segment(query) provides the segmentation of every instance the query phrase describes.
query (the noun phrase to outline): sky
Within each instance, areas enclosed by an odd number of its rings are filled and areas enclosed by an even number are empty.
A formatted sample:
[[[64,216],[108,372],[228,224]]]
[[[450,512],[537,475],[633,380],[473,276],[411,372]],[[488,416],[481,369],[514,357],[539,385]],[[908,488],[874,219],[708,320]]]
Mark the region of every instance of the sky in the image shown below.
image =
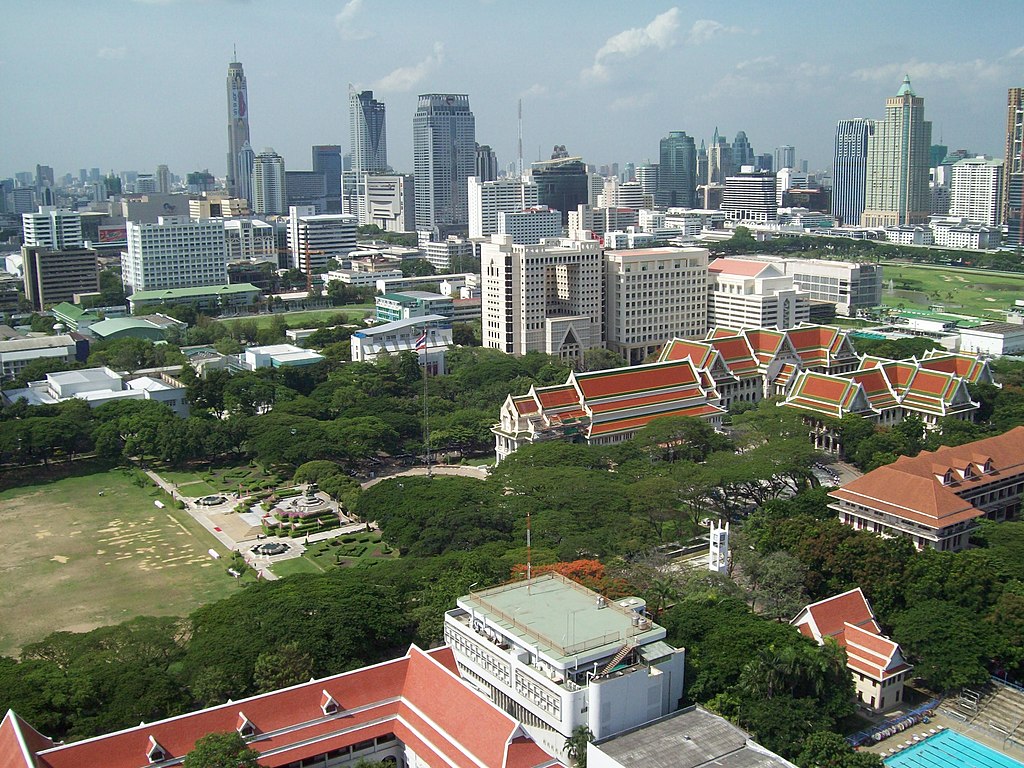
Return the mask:
[[[412,172],[412,119],[418,93],[467,93],[476,118],[477,141],[495,148],[501,167],[516,160],[517,101],[522,98],[524,162],[549,157],[555,143],[593,164],[657,162],[659,139],[674,129],[708,141],[716,127],[730,139],[743,129],[758,154],[791,143],[813,169],[830,168],[835,124],[840,118],[884,116],[884,103],[908,73],[933,125],[933,142],[1002,157],[1007,87],[1024,85],[1021,0],[807,2],[743,0],[715,3],[584,0],[341,0],[37,0],[5,3],[0,28],[0,178],[50,164],[58,176],[84,168],[151,172],[162,162],[178,175],[203,168],[223,177],[227,142],[226,70],[234,45],[247,75],[252,146],[276,148],[290,170],[311,169],[311,144],[349,144],[347,86],[373,90],[386,104],[389,161],[397,171]]]

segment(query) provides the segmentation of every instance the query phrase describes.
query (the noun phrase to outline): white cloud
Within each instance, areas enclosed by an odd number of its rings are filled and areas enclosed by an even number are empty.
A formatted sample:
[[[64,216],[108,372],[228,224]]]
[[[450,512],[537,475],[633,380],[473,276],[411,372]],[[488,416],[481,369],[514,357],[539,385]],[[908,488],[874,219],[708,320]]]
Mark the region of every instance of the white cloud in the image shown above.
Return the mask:
[[[365,30],[361,30],[353,25],[363,6],[363,0],[349,0],[342,9],[342,10],[335,15],[334,20],[335,25],[342,39],[347,40],[362,40],[371,37],[373,34]]]
[[[741,32],[741,28],[733,26],[727,26],[717,21],[709,19],[699,19],[692,24],[687,40],[691,44],[698,45],[707,42],[717,36],[724,34],[733,34]]]
[[[768,65],[775,65],[778,60],[775,55],[755,57],[755,58],[738,62],[735,66],[736,70],[759,69]]]
[[[675,42],[675,34],[678,29],[680,12],[676,6],[656,16],[646,27],[628,29],[611,36],[596,53],[593,65],[581,73],[584,78],[595,80],[606,80],[609,76],[609,60],[633,58],[649,50],[663,50],[672,46]]]
[[[617,98],[609,104],[609,109],[613,111],[633,111],[645,107],[654,102],[655,98],[653,93],[648,92],[640,94],[632,94]]]
[[[103,47],[97,50],[97,58],[109,60],[120,60],[125,58],[126,54],[126,47],[123,46],[119,47]]]
[[[539,83],[535,83],[521,93],[521,98],[541,97],[546,95],[549,91],[548,87]]]
[[[890,81],[894,92],[905,75],[909,75],[912,81],[916,79],[954,81],[998,80],[1004,78],[1009,72],[1008,67],[1000,62],[980,59],[964,62],[926,62],[914,60],[887,64],[855,70],[852,74],[853,79],[868,82],[883,82]]]
[[[1005,58],[1015,58],[1024,55],[1024,46],[1021,46],[1012,50],[1007,54]]]
[[[433,53],[421,61],[411,66],[397,68],[379,80],[374,87],[382,91],[408,91],[437,69],[443,61],[444,53],[443,43],[438,42],[434,44]]]

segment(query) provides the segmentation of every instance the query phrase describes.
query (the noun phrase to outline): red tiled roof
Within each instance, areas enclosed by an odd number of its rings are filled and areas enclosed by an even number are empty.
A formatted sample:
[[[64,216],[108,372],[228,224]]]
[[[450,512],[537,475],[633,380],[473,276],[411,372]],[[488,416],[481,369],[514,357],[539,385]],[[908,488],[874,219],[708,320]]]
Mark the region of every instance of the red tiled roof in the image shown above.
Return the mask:
[[[623,369],[576,374],[577,385],[587,401],[594,399],[671,387],[679,387],[695,384],[697,380],[696,372],[688,359],[662,363],[656,363]]]
[[[881,369],[877,368],[870,368],[856,371],[844,375],[861,385],[872,407],[877,410],[882,410],[898,406],[899,402],[895,395],[889,387],[889,383]]]
[[[531,395],[522,395],[524,396],[513,397],[513,402],[519,414],[533,413],[538,411],[537,403]]]
[[[659,357],[660,362],[688,359],[698,368],[706,367],[714,350],[711,344],[674,338],[664,347]]]
[[[717,258],[710,263],[708,267],[708,272],[721,273],[726,273],[734,275],[750,277],[755,277],[765,270],[770,264],[766,262],[762,262],[750,260],[722,258]]]
[[[894,465],[888,465],[874,470],[833,491],[828,495],[871,508],[880,509],[894,515],[934,528],[941,528],[981,516],[982,512],[934,479],[930,472],[926,477],[902,471]]]
[[[9,709],[0,724],[0,768],[35,768],[33,756],[36,752],[52,747],[53,742],[40,734]]]
[[[598,414],[656,404],[672,402],[682,402],[696,397],[700,397],[704,394],[699,387],[695,386],[682,390],[674,389],[669,391],[665,391],[613,400],[605,400],[593,403],[589,407],[593,414]]]
[[[879,631],[870,607],[864,594],[859,587],[840,594],[811,604],[804,609],[812,618],[819,637],[835,637],[841,633],[846,622],[859,626],[867,625]]]
[[[505,759],[507,744],[523,733],[516,721],[477,695],[459,677],[452,652],[447,647],[426,653],[413,646],[406,657],[344,674],[80,742],[41,751],[38,768],[135,768],[146,764],[146,753],[153,739],[172,757],[183,757],[199,737],[211,732],[235,730],[241,711],[258,731],[250,744],[261,753],[260,764],[275,767],[392,733],[431,763],[470,768],[484,765],[509,768]],[[539,747],[534,750],[518,749],[516,768],[555,764]],[[320,703],[328,697],[340,706],[337,714],[325,716]],[[23,768],[20,763],[0,764],[0,768]]]
[[[575,389],[571,384],[567,384],[549,388],[537,388],[535,392],[543,408],[555,408],[561,406],[573,405],[579,403],[579,399],[578,394]]]
[[[594,436],[637,429],[641,428],[654,419],[669,416],[684,416],[699,417],[726,413],[722,408],[709,404],[703,404],[635,417],[633,417],[592,424],[589,435]]]
[[[950,373],[964,378],[970,383],[975,384],[981,380],[990,381],[992,377],[987,362],[976,356],[943,352],[935,349],[927,350],[924,358],[920,364],[922,368]]]
[[[741,336],[724,336],[713,339],[710,343],[719,353],[732,374],[738,377],[753,375],[759,375],[758,363],[745,337]]]

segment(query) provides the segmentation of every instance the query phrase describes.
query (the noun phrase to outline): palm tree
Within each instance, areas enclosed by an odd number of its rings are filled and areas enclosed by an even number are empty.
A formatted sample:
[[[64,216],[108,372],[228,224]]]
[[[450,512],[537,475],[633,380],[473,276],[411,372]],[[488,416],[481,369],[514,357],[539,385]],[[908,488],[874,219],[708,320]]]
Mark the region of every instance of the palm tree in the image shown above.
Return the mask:
[[[566,739],[564,746],[567,756],[572,764],[576,768],[586,768],[587,756],[587,744],[593,740],[594,735],[587,725],[581,725],[574,728],[571,736]]]

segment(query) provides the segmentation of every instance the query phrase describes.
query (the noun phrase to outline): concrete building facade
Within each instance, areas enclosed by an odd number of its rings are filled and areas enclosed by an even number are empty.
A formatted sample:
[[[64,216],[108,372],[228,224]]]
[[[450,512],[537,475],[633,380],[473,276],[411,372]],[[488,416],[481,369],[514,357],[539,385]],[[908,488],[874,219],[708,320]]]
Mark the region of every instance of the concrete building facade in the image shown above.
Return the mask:
[[[93,293],[99,290],[99,273],[98,258],[95,251],[87,249],[54,250],[38,247],[23,246],[21,250],[25,297],[35,311],[65,301],[73,301],[75,294]]]
[[[633,364],[642,363],[671,338],[702,338],[707,327],[708,275],[708,250],[701,248],[660,247],[632,250],[610,250],[605,252],[605,323],[606,347]]]
[[[23,245],[33,247],[37,247],[48,250],[60,250],[81,248],[83,244],[81,214],[76,211],[48,206],[41,206],[35,212],[22,214]]]
[[[192,221],[185,216],[160,217],[156,224],[127,222],[128,249],[122,253],[122,282],[136,292],[227,284],[227,247],[224,223],[218,220]]]
[[[266,148],[254,158],[252,181],[253,192],[252,211],[259,215],[281,215],[287,211],[287,197],[285,167],[284,159],[271,148]]]
[[[835,141],[832,183],[832,214],[846,226],[859,226],[865,203],[865,192],[868,145],[874,129],[874,120],[862,118],[840,120],[837,126]]]
[[[498,232],[498,213],[519,211],[539,205],[537,183],[527,179],[511,179],[507,178],[484,182],[479,176],[468,178],[469,238],[487,237]]]
[[[776,328],[782,331],[810,321],[809,299],[806,294],[794,285],[794,279],[772,263],[747,260],[720,258],[709,264],[707,323],[709,327],[740,329],[757,327]]]
[[[413,119],[413,137],[416,225],[417,230],[468,228],[468,179],[475,174],[476,147],[475,134],[475,117],[470,108],[468,94],[421,94],[418,99],[418,107]]]
[[[317,215],[313,206],[293,206],[289,209],[288,232],[288,247],[292,268],[305,272],[319,269],[325,266],[331,258],[340,259],[356,250],[357,226],[356,217],[342,214],[331,215],[325,214]]]
[[[1003,180],[1004,162],[1000,159],[992,159],[981,156],[960,160],[952,166],[951,195],[949,215],[965,217],[974,223],[990,226],[998,226],[1002,223],[1003,203],[1002,197],[1004,189]]]

